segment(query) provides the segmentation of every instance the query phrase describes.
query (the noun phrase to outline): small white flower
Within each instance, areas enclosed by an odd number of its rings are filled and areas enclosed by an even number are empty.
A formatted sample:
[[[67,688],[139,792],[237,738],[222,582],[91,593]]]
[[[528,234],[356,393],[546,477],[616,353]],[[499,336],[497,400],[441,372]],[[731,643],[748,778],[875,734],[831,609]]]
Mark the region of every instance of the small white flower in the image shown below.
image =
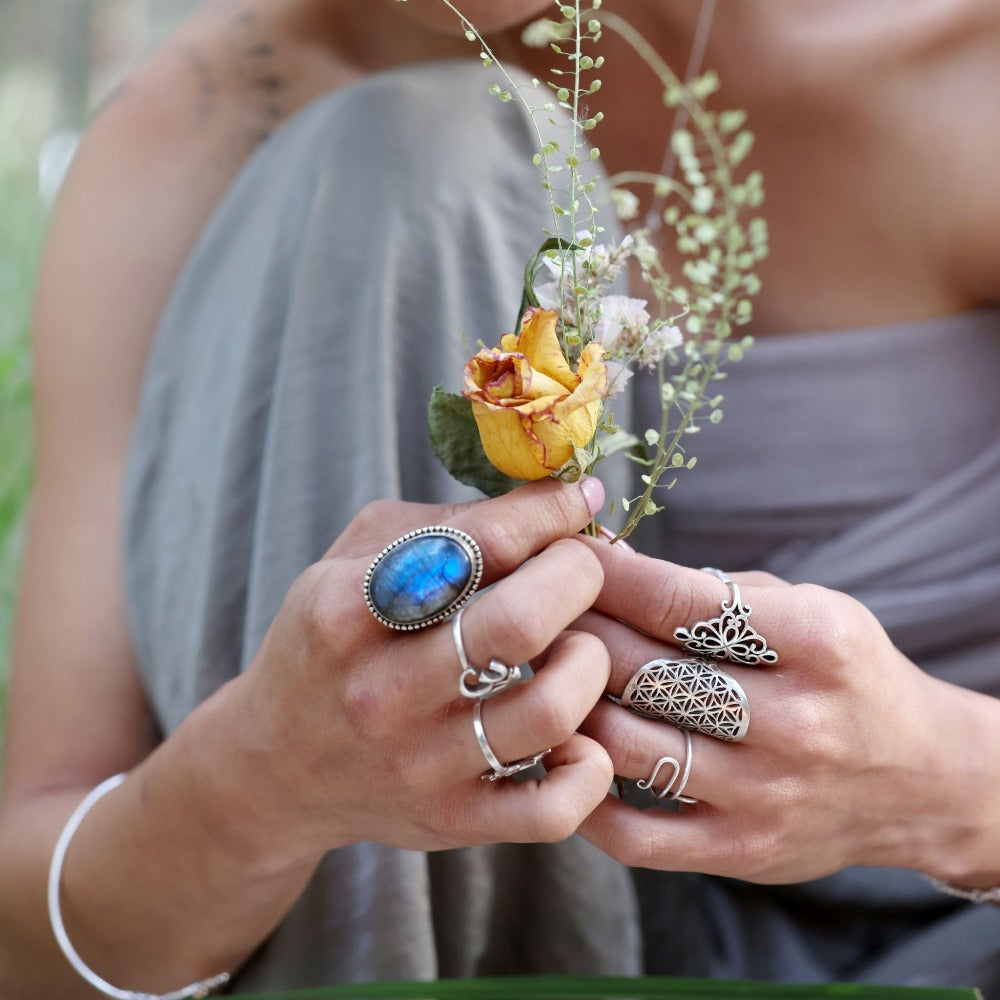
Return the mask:
[[[536,287],[535,292],[539,305],[543,308],[561,311],[564,304],[561,292],[561,284],[558,280],[545,283]]]
[[[683,338],[681,331],[677,326],[662,324],[655,327],[648,332],[639,349],[638,358],[639,363],[651,367],[658,363],[668,351],[679,346]]]
[[[606,359],[606,363],[608,382],[608,397],[614,396],[623,391],[627,383],[632,377],[633,373],[625,363],[611,359]]]
[[[646,309],[647,301],[620,295],[608,295],[601,300],[599,317],[594,327],[594,339],[604,345],[611,355],[627,357],[635,354],[648,332],[649,314]]]
[[[639,199],[633,192],[622,188],[617,188],[611,191],[610,197],[618,218],[622,220],[630,220],[638,217]]]

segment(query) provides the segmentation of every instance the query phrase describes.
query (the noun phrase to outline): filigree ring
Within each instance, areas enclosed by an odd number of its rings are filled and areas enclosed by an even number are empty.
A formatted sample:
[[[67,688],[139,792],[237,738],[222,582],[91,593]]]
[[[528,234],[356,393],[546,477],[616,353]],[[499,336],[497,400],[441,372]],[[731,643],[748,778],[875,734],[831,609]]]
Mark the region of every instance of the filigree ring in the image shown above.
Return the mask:
[[[722,612],[719,617],[695,623],[691,628],[679,627],[674,630],[674,638],[680,642],[688,652],[716,659],[725,659],[736,664],[746,666],[771,665],[778,661],[778,653],[769,647],[766,639],[750,625],[749,620],[752,608],[742,602],[739,586],[722,571],[711,567],[704,567],[703,571],[715,575],[731,589],[730,601],[722,601]]]
[[[611,698],[617,703],[643,716],[667,722],[683,730],[694,730],[711,737],[732,742],[742,741],[748,731],[750,716],[746,695],[739,683],[709,660],[699,658],[681,659],[657,658],[641,666],[629,681],[620,699]]]

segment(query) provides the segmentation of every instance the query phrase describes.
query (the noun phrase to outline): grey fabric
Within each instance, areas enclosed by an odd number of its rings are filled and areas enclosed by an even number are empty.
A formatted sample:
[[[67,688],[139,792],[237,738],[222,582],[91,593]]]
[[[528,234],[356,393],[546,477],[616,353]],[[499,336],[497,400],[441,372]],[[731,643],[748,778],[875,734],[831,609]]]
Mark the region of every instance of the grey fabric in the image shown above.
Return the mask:
[[[479,339],[492,343],[515,322],[524,262],[539,242],[546,206],[530,156],[535,144],[524,113],[491,97],[480,65],[433,66],[376,78],[322,100],[295,117],[249,164],[205,231],[172,296],[149,361],[127,474],[125,542],[129,612],[139,661],[163,731],[171,732],[196,704],[248,665],[293,578],[323,552],[365,502],[382,497],[453,502],[476,495],[454,483],[433,458],[427,442],[425,405],[436,382],[457,391],[463,366]],[[242,990],[316,985],[345,981],[524,972],[631,973],[640,967],[635,901],[628,873],[576,838],[553,846],[502,846],[429,856],[362,843],[331,853],[285,922],[234,982]]]
[[[897,646],[924,669],[953,683],[1000,695],[1000,362],[1000,310],[986,310],[894,326],[760,339],[727,380],[724,423],[696,438],[697,470],[671,493],[667,511],[641,539],[640,547],[687,565],[766,569],[792,582],[811,581],[853,594],[877,615]],[[835,979],[915,985],[976,985],[1000,997],[1000,910],[943,897],[915,872],[885,869],[853,869],[801,886],[759,887],[733,881],[637,873],[646,936],[647,966],[655,972],[806,981]]]
[[[423,66],[378,77],[325,99],[298,115],[252,161],[210,223],[171,300],[149,363],[128,471],[125,536],[129,612],[141,667],[164,732],[170,732],[198,702],[247,666],[290,583],[371,499],[450,500],[467,497],[429,456],[423,412],[432,385],[457,375],[478,338],[491,342],[511,326],[524,259],[537,243],[546,208],[530,158],[533,140],[522,111],[489,98],[480,67]],[[693,440],[700,463],[669,495],[668,513],[646,523],[637,546],[690,565],[762,566],[793,580],[807,579],[851,592],[870,606],[916,663],[949,680],[999,694],[997,599],[1000,595],[998,443],[1000,314],[990,311],[892,327],[762,339],[726,383],[726,420]],[[236,981],[246,990],[361,980],[524,972],[635,972],[640,951],[635,900],[625,872],[577,840],[554,846],[504,846],[426,856],[363,843],[330,854],[297,906]],[[635,872],[643,920],[646,969],[661,973],[806,980],[843,979],[992,986],[1000,975],[1000,911],[943,898],[912,872],[852,870],[803,886],[761,887],[691,876]],[[633,427],[654,423],[650,384],[635,378]],[[609,494],[624,492],[612,474]]]

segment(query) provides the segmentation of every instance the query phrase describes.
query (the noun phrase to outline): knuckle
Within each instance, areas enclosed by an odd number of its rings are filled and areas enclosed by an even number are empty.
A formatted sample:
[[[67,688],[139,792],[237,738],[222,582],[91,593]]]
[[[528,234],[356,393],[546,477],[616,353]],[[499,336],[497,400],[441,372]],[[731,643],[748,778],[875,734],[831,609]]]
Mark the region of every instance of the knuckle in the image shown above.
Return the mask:
[[[399,511],[401,505],[398,501],[379,499],[368,503],[358,511],[349,523],[345,531],[345,535],[360,535],[365,537],[384,531],[386,525],[393,523]]]
[[[657,842],[649,828],[645,824],[641,827],[630,831],[627,836],[620,832],[616,832],[612,839],[610,850],[611,855],[628,867],[639,868],[656,868]]]
[[[576,537],[558,539],[549,545],[548,550],[558,555],[560,559],[566,561],[568,565],[561,567],[561,572],[571,579],[573,588],[576,592],[587,588],[596,598],[604,582],[604,569],[598,557],[591,548]]]
[[[373,679],[373,674],[368,671],[350,672],[343,678],[340,687],[340,713],[349,733],[367,742],[382,744],[392,735],[392,727],[386,723],[391,714],[384,691]]]
[[[643,745],[640,726],[630,716],[625,709],[608,714],[615,720],[610,722],[601,742],[607,747],[618,770],[629,774],[641,771],[651,764],[653,757]]]
[[[690,623],[695,620],[695,600],[691,590],[675,577],[661,572],[660,586],[651,591],[655,596],[655,604],[651,607],[649,617],[654,626],[656,634],[662,637],[671,636],[675,627],[681,624]]]
[[[482,624],[484,648],[495,651],[504,650],[508,656],[519,661],[528,659],[540,653],[551,642],[553,629],[549,618],[540,602],[515,602],[516,595],[511,591],[497,590],[494,596],[494,613],[484,617]]]
[[[561,743],[571,735],[579,721],[578,715],[572,699],[555,696],[540,685],[531,683],[526,690],[529,701],[525,710],[525,716],[533,721],[531,731],[536,734],[539,740],[547,745]]]
[[[531,839],[543,843],[555,843],[565,840],[575,832],[581,819],[579,811],[567,798],[561,796],[547,801],[544,811],[537,812],[532,823]]]
[[[495,572],[501,567],[509,567],[513,568],[512,564],[522,562],[529,554],[525,548],[522,525],[514,518],[493,517],[477,523],[475,530],[475,537],[483,556],[484,564]]]
[[[328,646],[335,637],[344,634],[345,619],[354,617],[340,597],[340,588],[330,564],[314,564],[305,570],[296,581],[296,585],[301,591],[301,616],[304,635],[312,646]]]
[[[797,584],[795,590],[800,602],[802,626],[807,645],[815,651],[816,658],[827,664],[844,660],[855,641],[857,630],[857,612],[862,606],[846,596],[813,584]]]

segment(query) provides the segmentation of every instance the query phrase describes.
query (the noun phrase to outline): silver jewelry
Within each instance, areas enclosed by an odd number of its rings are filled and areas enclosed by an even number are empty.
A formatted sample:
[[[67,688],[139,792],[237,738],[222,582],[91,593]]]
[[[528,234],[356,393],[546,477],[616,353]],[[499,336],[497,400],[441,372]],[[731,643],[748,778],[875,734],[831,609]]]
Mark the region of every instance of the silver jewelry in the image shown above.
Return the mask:
[[[481,779],[493,781],[512,776],[536,765],[550,752],[551,748],[543,750],[529,757],[507,764],[503,764],[494,753],[488,741],[483,727],[481,714],[483,702],[477,699],[474,706],[473,715],[473,726],[476,739],[486,761],[491,770],[481,775]]]
[[[64,955],[75,970],[89,985],[114,1000],[181,1000],[207,997],[212,990],[227,983],[230,978],[229,973],[223,973],[166,994],[156,994],[119,989],[98,976],[84,963],[68,938],[62,918],[59,895],[62,868],[69,843],[85,816],[97,801],[124,781],[125,775],[119,774],[104,781],[91,791],[76,808],[63,829],[54,849],[49,870],[47,899],[50,922],[55,937]]]
[[[464,646],[461,629],[461,619],[465,609],[461,608],[452,620],[452,632],[455,647],[462,670],[459,681],[459,689],[462,696],[473,699],[485,699],[499,693],[509,686],[521,680],[521,670],[518,665],[510,666],[497,659],[492,659],[488,667],[480,670],[469,663]]]
[[[731,589],[731,600],[722,602],[722,613],[719,617],[695,623],[691,628],[679,627],[674,630],[674,638],[680,642],[688,652],[716,659],[722,658],[739,665],[750,666],[777,663],[778,653],[769,648],[766,640],[748,623],[752,608],[742,602],[739,585],[720,570],[704,566],[703,571],[715,575]]]
[[[368,568],[364,581],[364,596],[368,609],[379,622],[391,628],[404,631],[421,629],[445,620],[465,605],[475,593],[483,573],[482,554],[475,540],[465,532],[448,526],[429,526],[409,532],[382,549]]]
[[[697,799],[682,795],[690,775],[692,762],[693,744],[690,731],[684,729],[685,747],[685,762],[682,773],[681,765],[676,758],[669,756],[663,756],[657,761],[649,778],[637,780],[636,784],[640,789],[653,791],[655,800],[666,799],[670,801],[676,801],[686,804],[697,804]],[[672,769],[671,776],[664,786],[658,790],[654,787],[661,769],[669,765]],[[674,782],[680,777],[680,783],[674,789]]]
[[[952,883],[929,875],[924,875],[937,890],[949,895],[976,903],[1000,903],[1000,887],[982,888],[963,888]]]
[[[693,730],[718,739],[737,743],[745,737],[749,726],[749,705],[744,691],[737,681],[710,661],[703,659],[673,659],[659,658],[642,665],[629,681],[620,699],[611,699],[641,715],[670,723],[683,730]]]

